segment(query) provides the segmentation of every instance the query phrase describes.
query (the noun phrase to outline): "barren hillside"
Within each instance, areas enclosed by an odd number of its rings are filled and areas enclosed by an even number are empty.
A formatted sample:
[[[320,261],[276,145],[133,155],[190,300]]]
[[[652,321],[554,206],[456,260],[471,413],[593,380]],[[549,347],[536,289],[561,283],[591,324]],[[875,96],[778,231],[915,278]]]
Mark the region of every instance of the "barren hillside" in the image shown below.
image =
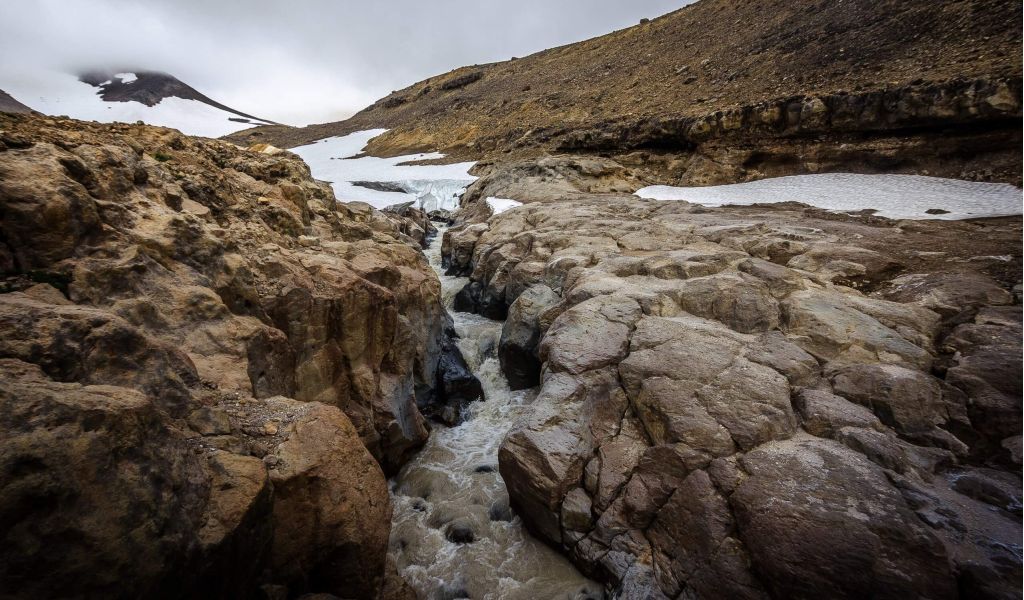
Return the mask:
[[[1020,2],[992,0],[900,0],[831,2],[827,0],[739,2],[703,0],[657,19],[594,39],[495,64],[464,67],[397,91],[346,121],[299,128],[266,127],[243,131],[231,137],[236,142],[266,141],[288,147],[371,127],[388,127],[392,131],[374,141],[369,150],[382,155],[437,148],[461,157],[477,158],[542,149],[621,151],[635,149],[686,149],[694,140],[672,129],[652,136],[649,130],[679,121],[684,122],[773,102],[783,103],[794,98],[821,98],[831,110],[837,98],[879,97],[880,103],[905,104],[905,95],[973,96],[978,80],[1004,87],[1010,108],[991,115],[937,115],[951,123],[934,123],[936,115],[913,115],[905,122],[887,123],[884,129],[900,131],[926,125],[963,126],[966,116],[972,132],[1019,128],[1021,56]],[[976,145],[983,149],[1016,144],[999,135]],[[597,145],[588,141],[604,136],[613,138]],[[877,123],[852,129],[878,129]]]

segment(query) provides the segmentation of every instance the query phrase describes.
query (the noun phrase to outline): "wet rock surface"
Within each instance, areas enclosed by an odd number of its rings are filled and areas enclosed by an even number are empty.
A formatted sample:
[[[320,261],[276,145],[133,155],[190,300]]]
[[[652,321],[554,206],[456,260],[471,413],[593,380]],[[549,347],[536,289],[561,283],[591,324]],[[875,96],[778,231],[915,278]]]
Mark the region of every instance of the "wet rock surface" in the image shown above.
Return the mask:
[[[495,216],[479,215],[445,233],[446,265],[467,275],[476,297],[503,298],[509,314],[502,336],[503,368],[511,381],[540,382],[538,394],[502,442],[498,461],[513,507],[536,534],[564,552],[585,573],[608,584],[618,598],[1016,597],[1021,573],[1019,548],[1021,307],[1009,292],[1020,280],[1020,218],[964,222],[899,222],[867,216],[846,216],[794,205],[712,209],[618,196],[575,194],[565,200],[542,199]],[[1008,255],[1007,268],[975,257]]]
[[[421,400],[423,412],[447,425],[457,425],[462,419],[463,412],[471,402],[486,400],[481,382],[474,376],[456,344],[457,334],[452,329],[447,331],[441,342],[441,349],[437,369],[437,380],[435,388]]]
[[[0,116],[3,135],[24,141],[0,150],[0,423],[0,518],[3,522],[0,587],[10,597],[256,597],[260,594],[330,593],[342,597],[408,597],[409,590],[385,560],[392,507],[384,476],[398,469],[427,439],[429,428],[416,403],[417,392],[437,387],[447,317],[440,301],[441,288],[420,249],[430,230],[426,217],[411,210],[383,213],[361,204],[337,205],[328,185],[313,181],[306,166],[290,153],[264,154],[155,127],[87,124],[59,118]]]
[[[461,349],[467,369],[477,376],[486,400],[462,405],[457,422],[436,424],[425,447],[391,479],[392,499],[395,507],[389,554],[401,574],[421,598],[499,598],[513,600],[532,600],[536,598],[564,598],[568,600],[596,600],[605,596],[601,585],[582,576],[567,559],[530,534],[510,506],[508,489],[498,470],[499,446],[516,417],[530,411],[534,389],[511,390],[501,371],[499,353],[502,323],[473,314],[453,311],[451,315],[456,335],[448,338]],[[445,301],[450,303],[466,279],[440,275]],[[426,252],[432,266],[441,274],[441,239],[434,239]]]

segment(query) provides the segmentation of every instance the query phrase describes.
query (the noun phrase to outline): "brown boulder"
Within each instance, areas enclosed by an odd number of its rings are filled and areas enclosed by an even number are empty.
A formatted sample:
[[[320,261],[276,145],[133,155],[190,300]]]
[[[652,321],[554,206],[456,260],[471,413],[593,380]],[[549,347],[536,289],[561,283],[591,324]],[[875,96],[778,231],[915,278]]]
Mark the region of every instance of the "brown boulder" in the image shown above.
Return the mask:
[[[834,438],[843,427],[852,427],[882,429],[882,424],[870,410],[834,394],[821,390],[801,389],[794,396],[794,405],[800,415],[803,429],[813,435],[820,437]]]
[[[18,152],[26,159],[18,162],[0,161],[0,212],[3,216],[0,226],[5,241],[14,253],[17,270],[24,271],[46,268],[56,262],[71,256],[82,241],[99,232],[101,223],[93,194],[97,192],[95,175],[75,155],[48,144],[38,144]]]
[[[13,598],[73,597],[175,597],[185,593],[195,581],[189,570],[199,557],[201,516],[212,486],[199,458],[178,432],[168,427],[154,403],[141,392],[123,387],[54,382],[39,367],[14,359],[0,359],[0,474],[0,514],[4,523],[0,551],[0,587]]]
[[[952,364],[946,374],[946,381],[967,395],[967,410],[972,427],[986,438],[989,452],[1002,452],[1001,441],[1021,434],[1022,392],[1021,367],[1021,306],[982,309],[973,322],[960,325],[941,344],[954,353]]]
[[[326,591],[359,597],[370,597],[382,586],[391,516],[391,504],[382,470],[361,443],[350,421],[336,408],[314,403],[303,403],[283,398],[267,399],[267,406],[275,411],[296,413],[296,417],[277,434],[284,440],[271,451],[276,461],[269,475],[274,487],[273,517],[275,529],[271,561],[276,580],[289,583],[289,589]]]
[[[814,438],[796,438],[786,441],[770,443],[743,456],[739,462],[749,475],[729,498],[736,516],[740,535],[761,578],[773,595],[791,598],[903,598],[908,597],[955,598],[958,593],[944,546],[917,518],[880,470],[861,455],[831,441]]]
[[[553,543],[560,543],[561,537],[558,508],[567,492],[579,481],[583,471],[585,458],[590,450],[585,441],[586,434],[579,416],[572,409],[582,401],[583,386],[568,373],[555,373],[547,377],[539,394],[534,402],[535,409],[527,421],[517,424],[502,443],[499,453],[499,470],[508,488],[510,498],[520,514],[531,514],[531,527]]]
[[[942,389],[938,380],[925,373],[895,365],[862,364],[843,367],[831,373],[830,377],[835,393],[851,401],[871,409],[884,423],[902,433],[910,434],[930,431],[935,427],[946,423],[950,417],[943,402]]]
[[[190,387],[198,383],[199,377],[189,357],[179,349],[146,333],[107,311],[64,303],[55,305],[40,301],[25,293],[0,294],[0,356],[10,357],[37,364],[54,380],[114,385],[137,389],[152,396],[161,408],[175,415],[183,415],[190,398]]]
[[[531,287],[517,297],[510,307],[508,317],[503,326],[498,348],[499,359],[510,388],[515,390],[533,387],[539,383],[541,364],[538,347],[543,330],[541,319],[542,314],[559,302],[559,297],[547,286],[539,284]]]

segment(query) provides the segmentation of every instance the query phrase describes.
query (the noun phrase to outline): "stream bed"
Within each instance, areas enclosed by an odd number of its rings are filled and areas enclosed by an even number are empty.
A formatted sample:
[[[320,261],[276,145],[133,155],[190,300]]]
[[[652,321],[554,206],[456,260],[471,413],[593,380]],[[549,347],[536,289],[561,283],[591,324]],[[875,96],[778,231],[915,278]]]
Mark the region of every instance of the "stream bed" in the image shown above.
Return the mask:
[[[538,390],[510,391],[497,359],[497,347],[503,323],[472,314],[452,312],[453,297],[469,279],[444,276],[441,267],[441,229],[425,253],[441,280],[445,305],[453,317],[460,350],[483,387],[487,400],[469,405],[463,423],[451,428],[435,423],[428,444],[389,482],[395,510],[389,550],[404,578],[422,598],[434,600],[461,598],[543,600],[552,599],[579,600],[604,598],[603,587],[581,575],[566,558],[527,532],[520,518],[510,510],[506,488],[498,472],[498,449],[506,434],[534,398]]]

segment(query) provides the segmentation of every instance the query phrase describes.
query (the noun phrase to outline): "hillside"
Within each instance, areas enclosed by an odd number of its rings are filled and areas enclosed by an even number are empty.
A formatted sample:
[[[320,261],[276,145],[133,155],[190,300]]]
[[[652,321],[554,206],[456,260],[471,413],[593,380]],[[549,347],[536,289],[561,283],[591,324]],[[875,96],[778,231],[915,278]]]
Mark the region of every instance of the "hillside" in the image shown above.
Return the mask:
[[[31,113],[33,110],[2,90],[0,90],[0,112],[19,113]]]
[[[703,0],[657,19],[597,38],[501,63],[466,67],[418,83],[394,93],[346,121],[299,128],[268,127],[239,132],[230,139],[245,143],[264,141],[289,148],[326,137],[376,127],[392,129],[371,144],[370,152],[386,155],[438,149],[464,159],[545,150],[690,150],[696,141],[677,127],[724,112],[749,112],[759,104],[776,102],[783,115],[771,133],[792,134],[785,119],[788,99],[820,98],[830,111],[844,100],[856,106],[853,131],[885,129],[900,132],[922,126],[965,126],[975,138],[980,130],[1018,129],[1021,63],[1020,1],[985,0],[952,1],[904,0],[830,2],[819,0],[795,3],[778,0],[736,3],[723,0]],[[863,124],[865,103],[905,109],[906,96],[927,98],[916,104],[935,105],[934,97],[974,97],[979,80],[1001,89],[1007,105],[991,114],[887,115],[878,123]],[[973,143],[980,149],[1019,147],[1015,132]],[[746,118],[739,128],[745,134],[749,128]],[[611,137],[597,145],[591,140]]]

